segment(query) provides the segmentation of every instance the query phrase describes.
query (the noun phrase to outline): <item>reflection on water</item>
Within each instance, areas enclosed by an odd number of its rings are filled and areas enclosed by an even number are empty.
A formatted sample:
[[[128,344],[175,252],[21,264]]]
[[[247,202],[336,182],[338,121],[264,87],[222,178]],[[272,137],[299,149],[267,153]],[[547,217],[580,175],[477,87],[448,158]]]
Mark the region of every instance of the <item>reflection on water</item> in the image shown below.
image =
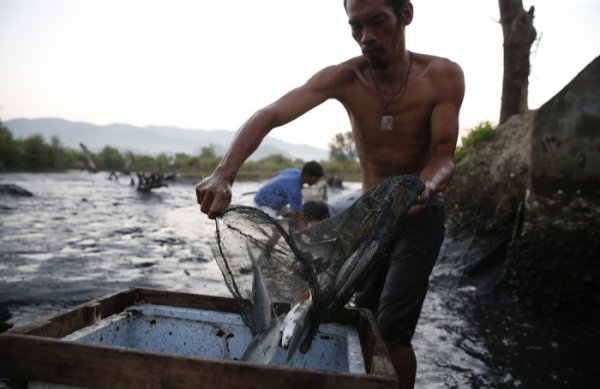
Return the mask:
[[[193,293],[225,296],[229,295],[210,250],[214,237],[214,223],[199,212],[192,183],[178,183],[143,194],[129,186],[129,178],[122,177],[121,182],[109,181],[106,173],[69,172],[58,174],[0,174],[0,184],[16,184],[34,193],[34,197],[14,197],[0,194],[0,302],[10,310],[13,316],[9,323],[18,325],[129,287],[146,287]],[[537,327],[524,321],[517,323],[507,320],[508,315],[474,299],[474,287],[459,288],[455,282],[458,271],[450,261],[444,261],[444,253],[436,266],[414,341],[418,361],[417,388],[549,387],[554,384],[569,387],[577,382],[588,382],[578,366],[583,359],[552,331],[539,332]],[[237,182],[233,188],[233,203],[250,205],[259,182]],[[586,373],[598,377],[597,368],[591,366]],[[358,183],[350,183],[346,190],[359,189]],[[560,357],[564,352],[571,357],[570,362]],[[452,252],[453,248],[445,245],[445,252]]]

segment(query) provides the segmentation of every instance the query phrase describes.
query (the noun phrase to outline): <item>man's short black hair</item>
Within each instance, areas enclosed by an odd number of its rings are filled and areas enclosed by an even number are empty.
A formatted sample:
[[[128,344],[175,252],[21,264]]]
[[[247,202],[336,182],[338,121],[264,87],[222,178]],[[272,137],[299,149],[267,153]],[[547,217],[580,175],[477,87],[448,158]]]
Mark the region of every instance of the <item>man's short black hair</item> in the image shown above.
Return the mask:
[[[395,14],[399,20],[403,20],[402,13],[402,9],[404,5],[408,0],[386,0],[386,3],[390,5],[394,10]],[[348,0],[344,0],[344,7],[346,10],[347,1]]]
[[[319,201],[310,200],[304,203],[303,210],[304,216],[306,221],[310,223],[318,222],[326,219],[330,217],[329,209],[326,203]]]
[[[310,161],[306,163],[305,163],[302,170],[302,174],[307,174],[318,177],[323,177],[324,173],[324,171],[322,167],[318,162],[314,161]]]

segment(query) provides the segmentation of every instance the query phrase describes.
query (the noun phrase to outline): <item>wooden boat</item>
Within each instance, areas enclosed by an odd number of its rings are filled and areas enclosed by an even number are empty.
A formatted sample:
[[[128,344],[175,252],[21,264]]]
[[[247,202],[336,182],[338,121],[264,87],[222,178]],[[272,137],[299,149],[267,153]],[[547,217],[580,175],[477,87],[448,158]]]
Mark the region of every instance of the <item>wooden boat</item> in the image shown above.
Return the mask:
[[[369,311],[360,309],[343,309],[330,322],[322,324],[309,352],[297,355],[287,364],[282,351],[270,365],[257,365],[237,360],[251,337],[239,314],[239,305],[233,298],[189,294],[148,289],[132,288],[103,298],[91,301],[43,320],[35,321],[0,334],[0,376],[11,379],[11,387],[62,387],[66,385],[90,388],[145,387],[207,388],[396,388],[397,380],[386,349]],[[290,309],[286,304],[275,304],[281,314]]]

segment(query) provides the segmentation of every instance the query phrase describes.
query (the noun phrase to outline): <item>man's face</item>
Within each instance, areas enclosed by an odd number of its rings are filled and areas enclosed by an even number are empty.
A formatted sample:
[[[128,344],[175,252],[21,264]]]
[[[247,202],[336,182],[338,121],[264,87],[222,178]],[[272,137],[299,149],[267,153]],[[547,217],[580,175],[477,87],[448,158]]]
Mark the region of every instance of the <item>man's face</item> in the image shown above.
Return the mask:
[[[306,183],[310,186],[314,185],[316,183],[319,181],[320,177],[312,175],[306,175]]]
[[[402,24],[398,19],[392,7],[386,3],[386,0],[347,0],[346,9],[354,40],[359,44],[363,54],[369,61],[373,67],[384,67],[401,47],[404,37]]]

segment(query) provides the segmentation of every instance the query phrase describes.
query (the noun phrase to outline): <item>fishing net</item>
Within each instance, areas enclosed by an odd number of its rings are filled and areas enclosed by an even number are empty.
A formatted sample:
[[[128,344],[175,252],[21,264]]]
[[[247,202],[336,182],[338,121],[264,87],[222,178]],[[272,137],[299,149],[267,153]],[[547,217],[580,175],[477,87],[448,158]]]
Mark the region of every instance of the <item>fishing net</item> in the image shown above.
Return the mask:
[[[312,297],[312,304],[307,315],[309,325],[298,348],[303,353],[307,351],[320,324],[339,309],[344,307],[376,263],[385,259],[396,235],[400,220],[424,188],[423,183],[415,176],[396,176],[388,179],[364,194],[344,212],[305,228],[300,227],[293,219],[274,219],[257,208],[237,205],[229,206],[216,221],[216,242],[213,248],[213,253],[231,293],[240,303],[240,309],[245,322],[253,331],[252,308],[242,300],[252,300],[253,270],[249,249],[259,253],[260,270],[272,301],[287,303],[293,306],[308,290]]]

